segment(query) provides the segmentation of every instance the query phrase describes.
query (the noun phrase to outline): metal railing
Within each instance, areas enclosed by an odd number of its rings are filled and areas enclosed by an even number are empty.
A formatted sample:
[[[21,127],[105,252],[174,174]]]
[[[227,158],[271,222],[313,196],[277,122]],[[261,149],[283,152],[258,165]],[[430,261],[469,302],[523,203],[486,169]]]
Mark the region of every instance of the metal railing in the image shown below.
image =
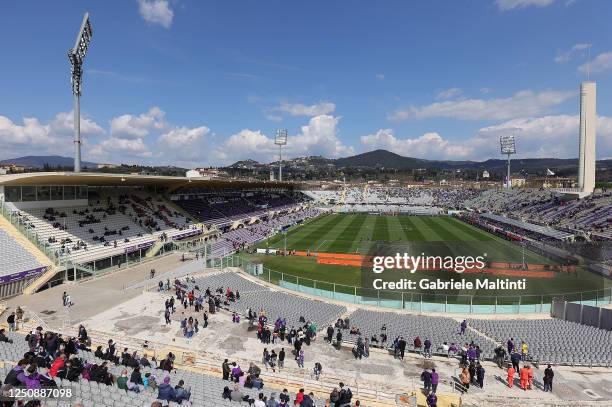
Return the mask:
[[[254,263],[239,254],[234,254],[218,259],[212,259],[211,267],[239,267],[247,273],[265,281],[290,290],[319,297],[350,303],[423,312],[455,313],[462,314],[495,314],[550,313],[553,299],[562,298],[567,301],[588,305],[600,306],[612,304],[612,287],[596,290],[577,292],[534,295],[483,296],[471,295],[450,295],[431,293],[407,292],[392,292],[377,290],[313,279],[273,270],[258,263]]]

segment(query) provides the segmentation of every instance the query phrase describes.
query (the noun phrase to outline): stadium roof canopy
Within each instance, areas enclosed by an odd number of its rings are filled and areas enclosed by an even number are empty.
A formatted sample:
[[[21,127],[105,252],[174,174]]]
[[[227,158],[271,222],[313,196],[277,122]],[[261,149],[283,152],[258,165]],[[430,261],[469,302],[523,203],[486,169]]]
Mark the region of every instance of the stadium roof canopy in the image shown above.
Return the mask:
[[[570,238],[574,236],[573,234],[558,230],[551,227],[543,226],[509,218],[503,216],[487,213],[483,213],[485,214],[481,214],[482,217],[509,225],[517,227],[521,229],[540,234],[549,237],[557,239],[564,240]]]
[[[180,188],[271,188],[291,189],[295,187],[294,183],[287,182],[238,180],[220,179],[192,178],[172,176],[129,174],[85,173],[62,172],[38,172],[17,174],[0,175],[0,186],[32,186],[51,185],[92,186],[154,186],[167,188],[173,190]]]

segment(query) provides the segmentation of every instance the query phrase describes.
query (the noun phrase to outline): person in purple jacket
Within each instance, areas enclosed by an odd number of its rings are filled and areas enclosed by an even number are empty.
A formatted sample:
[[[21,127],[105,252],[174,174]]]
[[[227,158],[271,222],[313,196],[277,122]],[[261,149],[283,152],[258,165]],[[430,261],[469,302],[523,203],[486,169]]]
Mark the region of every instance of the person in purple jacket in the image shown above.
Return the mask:
[[[439,381],[439,374],[436,372],[435,368],[432,368],[431,375],[431,389],[432,393],[436,393],[437,388]]]
[[[4,380],[4,384],[13,386],[14,387],[18,386],[22,383],[18,380],[18,376],[24,372],[24,370],[28,364],[28,360],[23,359],[18,362],[18,364],[13,367]]]
[[[20,373],[17,377],[20,383],[26,386],[27,389],[40,389],[41,387],[40,379],[40,375],[37,370],[37,365],[31,364],[25,371]]]
[[[467,352],[468,359],[470,362],[474,362],[475,361],[477,357],[477,353],[475,348],[472,346],[470,346]]]
[[[467,327],[467,320],[463,320],[460,325],[460,333],[461,335],[465,334],[465,331]]]
[[[239,381],[239,379],[243,374],[243,373],[239,365],[236,364],[236,362],[233,362],[232,365],[233,367],[231,371],[231,375],[232,381],[237,382]]]

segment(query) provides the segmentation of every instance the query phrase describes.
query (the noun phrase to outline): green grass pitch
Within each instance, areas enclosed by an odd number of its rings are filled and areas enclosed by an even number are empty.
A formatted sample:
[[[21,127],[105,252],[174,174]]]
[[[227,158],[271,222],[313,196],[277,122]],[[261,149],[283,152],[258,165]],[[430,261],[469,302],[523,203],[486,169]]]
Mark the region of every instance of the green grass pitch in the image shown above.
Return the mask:
[[[552,260],[522,248],[519,244],[508,241],[449,216],[392,216],[361,214],[328,214],[313,219],[258,244],[259,248],[283,248],[313,252],[379,254],[379,249],[384,247],[385,253],[406,252],[417,255],[423,252],[427,255],[479,256],[485,253],[488,261],[521,263],[524,255],[527,263],[554,264]],[[258,255],[249,255],[248,260],[261,262],[268,268],[284,275],[285,280],[295,276],[300,278],[300,284],[315,285],[308,280],[318,280],[318,286],[322,287],[326,283],[341,285],[362,287],[361,271],[360,267],[318,264],[313,257]],[[552,279],[527,278],[527,290],[515,293],[519,295],[547,295],[604,289],[604,280],[599,276],[580,268],[577,274],[558,274]],[[481,274],[458,274],[445,271],[427,271],[414,274],[414,279],[428,278],[433,279],[465,278],[469,280],[494,276]],[[479,295],[503,295],[512,297],[513,293],[482,291],[462,294]],[[457,292],[423,292],[429,295],[452,294]]]

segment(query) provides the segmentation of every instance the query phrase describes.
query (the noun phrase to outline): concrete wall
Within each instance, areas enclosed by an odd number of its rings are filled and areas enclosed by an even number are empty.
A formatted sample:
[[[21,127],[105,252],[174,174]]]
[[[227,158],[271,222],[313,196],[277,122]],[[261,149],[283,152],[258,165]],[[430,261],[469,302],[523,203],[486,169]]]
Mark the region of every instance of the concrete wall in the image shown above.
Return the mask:
[[[582,82],[580,89],[580,111],[579,152],[579,166],[578,183],[581,190],[588,193],[592,193],[595,187],[595,164],[596,156],[595,152],[596,130],[596,82]]]

